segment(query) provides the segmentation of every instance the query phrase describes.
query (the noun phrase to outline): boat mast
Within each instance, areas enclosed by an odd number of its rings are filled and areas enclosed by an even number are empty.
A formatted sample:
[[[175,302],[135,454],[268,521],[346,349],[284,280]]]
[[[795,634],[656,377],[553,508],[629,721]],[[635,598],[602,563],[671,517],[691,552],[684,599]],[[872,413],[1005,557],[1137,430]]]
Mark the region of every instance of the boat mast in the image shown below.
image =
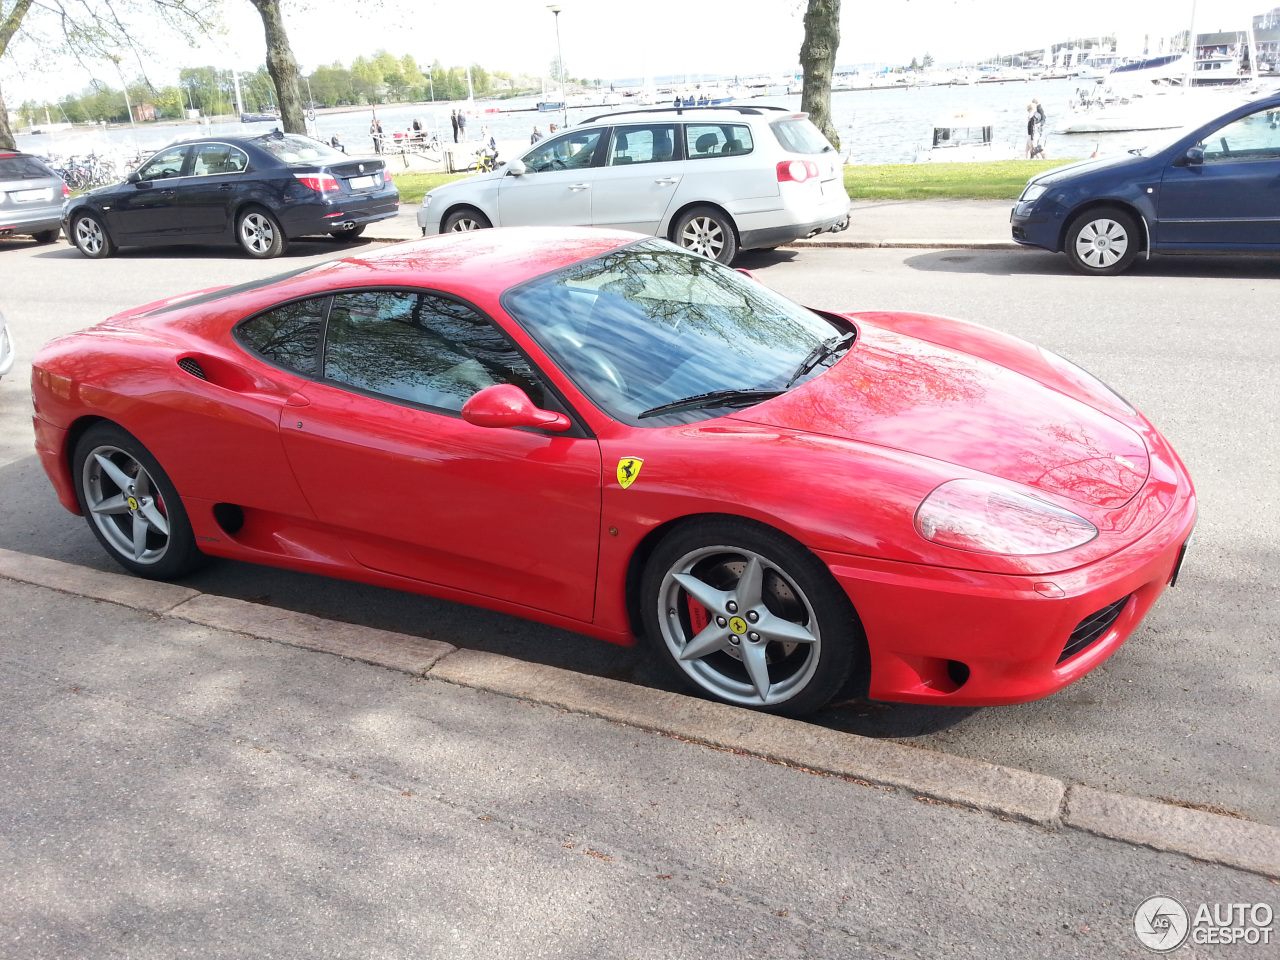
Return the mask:
[[[1195,26],[1196,0],[1192,0],[1187,54],[1188,72],[1185,86],[1189,88],[1194,85],[1197,54]]]

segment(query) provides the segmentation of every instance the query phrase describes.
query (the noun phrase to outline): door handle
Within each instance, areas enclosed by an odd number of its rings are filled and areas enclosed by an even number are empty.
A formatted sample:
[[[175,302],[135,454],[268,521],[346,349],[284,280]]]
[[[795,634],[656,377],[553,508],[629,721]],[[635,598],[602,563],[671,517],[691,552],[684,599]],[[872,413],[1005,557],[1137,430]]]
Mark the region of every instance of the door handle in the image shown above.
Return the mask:
[[[230,191],[234,188],[232,184],[223,184],[219,186],[220,191]]]
[[[678,182],[680,178],[674,177],[657,178],[654,182],[658,184],[667,185],[674,184]]]
[[[589,183],[581,183],[577,184],[571,184],[568,189],[575,190],[579,190],[588,189],[590,185]]]
[[[160,194],[164,197],[172,198],[176,195],[176,191],[172,190],[163,190]]]

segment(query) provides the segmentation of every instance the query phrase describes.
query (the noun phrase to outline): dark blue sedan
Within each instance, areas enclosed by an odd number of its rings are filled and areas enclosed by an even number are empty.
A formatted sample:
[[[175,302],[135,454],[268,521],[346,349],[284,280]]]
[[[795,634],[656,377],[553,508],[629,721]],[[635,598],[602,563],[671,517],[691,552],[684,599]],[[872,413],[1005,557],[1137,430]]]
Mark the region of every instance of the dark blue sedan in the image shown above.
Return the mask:
[[[63,228],[68,238],[86,257],[107,257],[119,246],[237,243],[252,257],[267,258],[283,254],[290,239],[327,234],[349,240],[360,236],[367,224],[397,215],[399,194],[382,159],[353,159],[321,142],[303,136],[274,132],[259,136],[215,138],[172,144],[153,156],[123,182],[93,190],[68,201],[63,213]]]
[[[1108,275],[1125,271],[1139,254],[1195,252],[1200,253],[1280,251],[1280,95],[1241,104],[1211,121],[1181,130],[1163,144],[1118,157],[1091,160],[1051,170],[1030,180],[1010,216],[1014,241],[1066,254],[1073,267],[1081,273]]]

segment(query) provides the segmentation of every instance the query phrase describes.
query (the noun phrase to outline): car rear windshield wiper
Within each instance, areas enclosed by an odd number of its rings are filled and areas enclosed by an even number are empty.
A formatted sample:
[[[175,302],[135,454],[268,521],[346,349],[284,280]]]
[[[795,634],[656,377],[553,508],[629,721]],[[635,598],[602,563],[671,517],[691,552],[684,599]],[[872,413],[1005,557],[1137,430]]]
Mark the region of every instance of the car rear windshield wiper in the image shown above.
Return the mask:
[[[766,389],[723,389],[679,399],[653,407],[639,414],[637,419],[643,419],[678,410],[726,406],[742,406],[751,405],[781,395],[786,390]]]
[[[851,345],[856,337],[855,333],[850,332],[836,335],[822,341],[813,348],[799,364],[785,386],[790,389],[799,379],[813,370],[820,364],[834,356],[838,351]]]

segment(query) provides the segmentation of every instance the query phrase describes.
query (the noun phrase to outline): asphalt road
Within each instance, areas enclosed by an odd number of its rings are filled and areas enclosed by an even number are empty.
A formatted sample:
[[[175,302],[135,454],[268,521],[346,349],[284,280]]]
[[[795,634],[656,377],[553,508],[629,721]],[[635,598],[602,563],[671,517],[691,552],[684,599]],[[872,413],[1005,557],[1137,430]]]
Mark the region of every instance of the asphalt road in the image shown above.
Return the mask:
[[[953,709],[847,701],[824,711],[814,722],[870,736],[886,737],[1031,770],[1109,790],[1182,802],[1280,825],[1280,691],[1280,613],[1275,582],[1280,534],[1274,487],[1278,463],[1277,321],[1274,304],[1280,291],[1280,261],[1173,258],[1141,263],[1126,276],[1104,279],[1076,277],[1061,256],[1025,251],[782,250],[745,256],[741,262],[774,288],[815,306],[843,310],[891,308],[930,311],[976,320],[1044,345],[1090,368],[1146,413],[1172,440],[1197,482],[1201,511],[1195,542],[1178,588],[1167,593],[1135,635],[1108,663],[1071,688],[1037,703],[989,709]],[[36,344],[127,307],[203,286],[247,280],[342,252],[333,242],[296,243],[285,262],[257,263],[230,251],[140,252],[94,263],[63,245],[51,248],[0,241],[0,303],[21,345],[19,369],[0,388],[0,546],[113,570],[83,522],[61,510],[32,453],[25,363]],[[243,564],[218,562],[187,582],[197,589],[434,638],[596,674],[662,686],[669,683],[642,648],[624,649],[505,616],[415,596]]]

